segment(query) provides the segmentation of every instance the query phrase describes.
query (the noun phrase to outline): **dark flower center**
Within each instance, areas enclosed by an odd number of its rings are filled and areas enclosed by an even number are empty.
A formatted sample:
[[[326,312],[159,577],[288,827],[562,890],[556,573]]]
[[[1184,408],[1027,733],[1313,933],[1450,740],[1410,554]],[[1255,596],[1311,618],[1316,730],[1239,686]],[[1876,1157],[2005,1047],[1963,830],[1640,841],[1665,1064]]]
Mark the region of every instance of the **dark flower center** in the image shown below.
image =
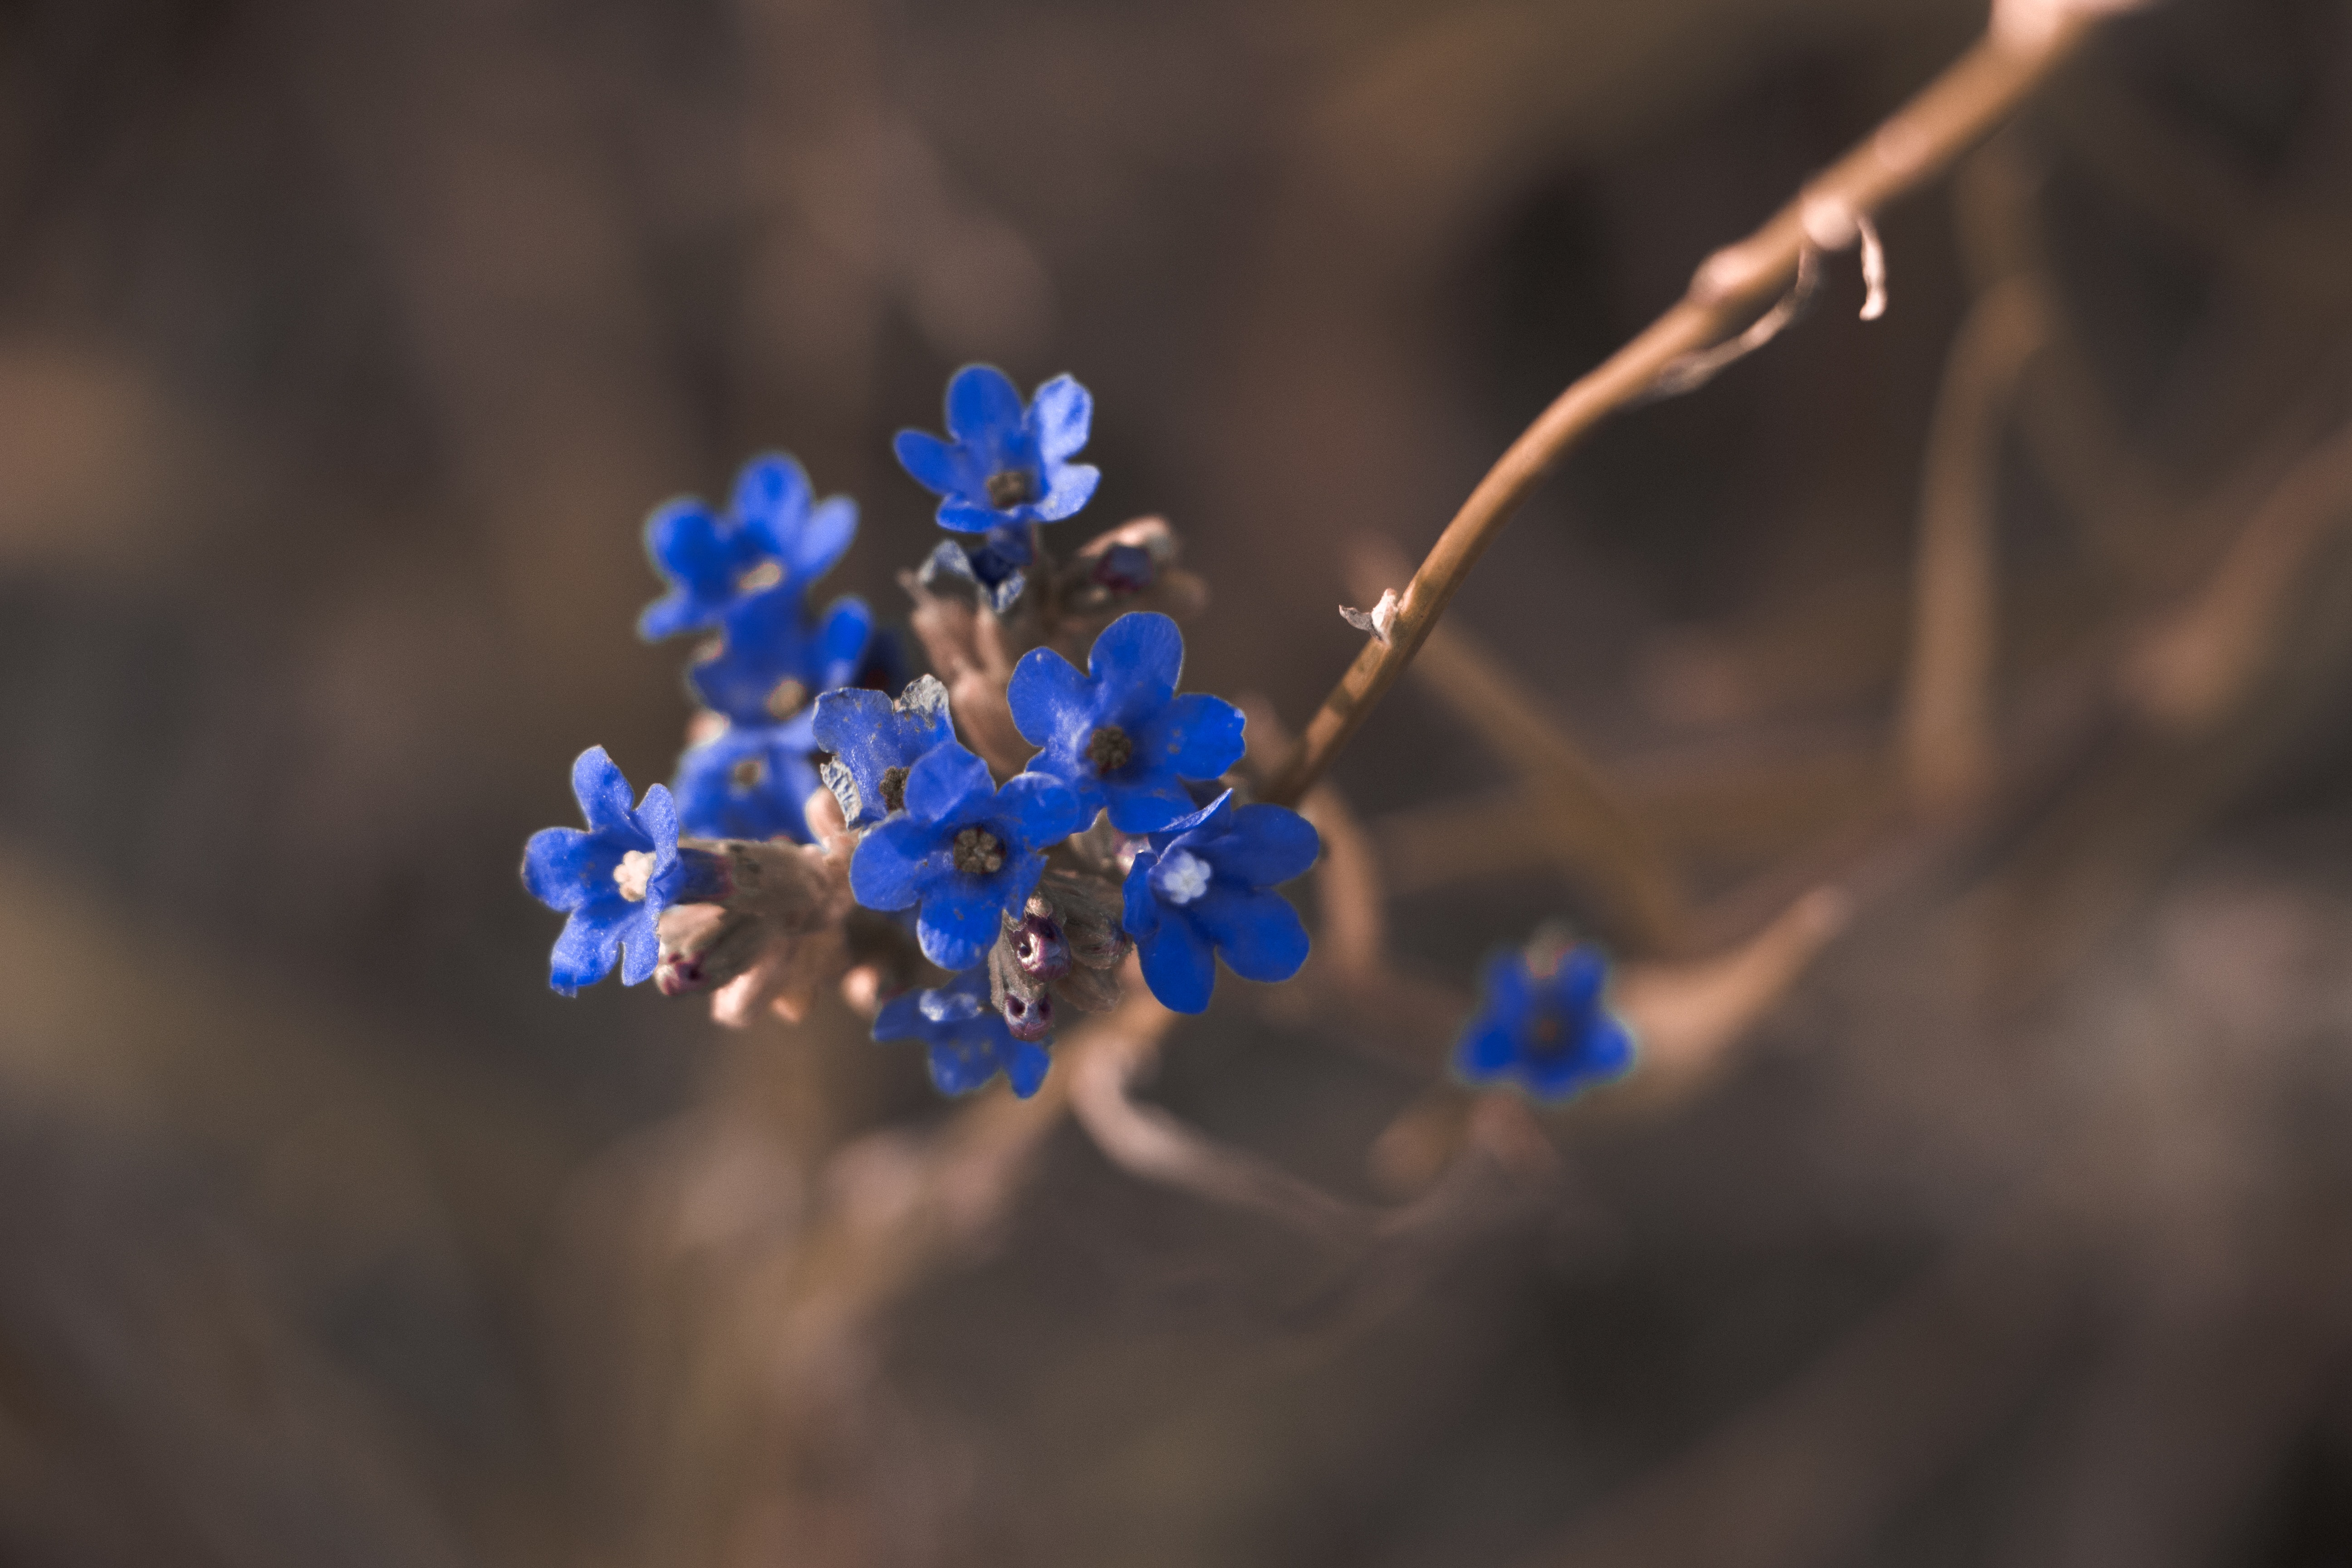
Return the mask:
[[[1560,1044],[1564,1032],[1563,1022],[1556,1016],[1549,1013],[1539,1015],[1531,1022],[1530,1031],[1536,1044],[1542,1048],[1555,1048]]]
[[[909,769],[903,766],[894,766],[885,770],[879,783],[880,794],[887,811],[894,813],[905,809],[905,793]]]
[[[735,790],[748,792],[758,788],[765,779],[766,770],[763,761],[757,758],[748,758],[735,763],[730,771],[730,781]]]
[[[960,830],[953,842],[952,859],[956,870],[976,875],[990,875],[1001,870],[1005,861],[1004,847],[997,837],[986,829],[975,826]]]
[[[1094,730],[1086,748],[1086,756],[1099,775],[1106,775],[1125,766],[1132,760],[1135,749],[1132,740],[1123,729],[1114,724]]]
[[[992,506],[1000,510],[1011,510],[1034,500],[1034,483],[1032,474],[1024,469],[1007,469],[991,475],[986,482],[986,489]]]

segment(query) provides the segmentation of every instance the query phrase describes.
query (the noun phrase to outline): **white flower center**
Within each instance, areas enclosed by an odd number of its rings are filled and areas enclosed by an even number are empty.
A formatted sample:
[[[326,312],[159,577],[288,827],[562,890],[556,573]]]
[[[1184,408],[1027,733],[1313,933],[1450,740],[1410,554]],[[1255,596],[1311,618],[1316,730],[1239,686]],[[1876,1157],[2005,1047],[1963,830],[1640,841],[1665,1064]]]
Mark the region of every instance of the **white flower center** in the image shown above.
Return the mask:
[[[1211,869],[1206,862],[1186,851],[1177,850],[1164,858],[1160,869],[1160,889],[1169,901],[1181,906],[1193,900],[1205,893],[1211,883]]]
[[[647,897],[648,884],[656,858],[654,853],[646,851],[631,851],[625,854],[612,875],[624,899],[632,901],[642,901]]]

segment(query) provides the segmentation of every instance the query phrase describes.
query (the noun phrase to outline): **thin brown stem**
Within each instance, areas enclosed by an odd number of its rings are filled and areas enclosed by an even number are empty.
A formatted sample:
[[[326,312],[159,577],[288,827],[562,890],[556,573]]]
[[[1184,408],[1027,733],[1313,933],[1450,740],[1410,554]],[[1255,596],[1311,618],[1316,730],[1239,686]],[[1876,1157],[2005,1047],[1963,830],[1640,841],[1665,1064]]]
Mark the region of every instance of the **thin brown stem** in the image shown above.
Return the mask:
[[[1607,416],[1653,394],[1663,374],[1732,337],[1789,289],[1808,250],[1855,243],[1861,220],[1937,175],[2007,117],[2079,44],[2091,24],[2077,8],[2066,5],[2046,30],[2011,29],[1981,41],[1747,239],[1715,254],[1699,268],[1685,296],[1632,342],[1562,393],[1501,457],[1457,512],[1407,585],[1388,639],[1370,639],[1306,728],[1301,744],[1264,798],[1294,805],[1315,782],[1414,657],[1480,555],[1570,447]]]

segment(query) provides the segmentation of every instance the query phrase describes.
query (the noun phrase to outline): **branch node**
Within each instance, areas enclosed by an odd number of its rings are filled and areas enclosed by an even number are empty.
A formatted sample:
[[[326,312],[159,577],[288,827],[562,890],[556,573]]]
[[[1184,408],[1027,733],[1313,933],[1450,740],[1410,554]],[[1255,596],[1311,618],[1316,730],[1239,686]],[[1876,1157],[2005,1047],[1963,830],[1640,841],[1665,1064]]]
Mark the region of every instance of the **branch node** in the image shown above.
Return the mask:
[[[1392,628],[1399,613],[1400,597],[1393,588],[1384,590],[1378,603],[1370,612],[1345,605],[1339,606],[1339,613],[1349,625],[1370,635],[1384,646],[1391,644]]]

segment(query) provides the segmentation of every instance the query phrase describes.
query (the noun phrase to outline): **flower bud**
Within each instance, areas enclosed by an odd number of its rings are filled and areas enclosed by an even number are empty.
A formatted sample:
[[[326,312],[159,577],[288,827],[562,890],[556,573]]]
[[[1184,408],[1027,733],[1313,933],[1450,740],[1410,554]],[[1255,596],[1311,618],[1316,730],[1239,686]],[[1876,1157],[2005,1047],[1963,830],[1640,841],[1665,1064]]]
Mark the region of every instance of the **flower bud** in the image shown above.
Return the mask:
[[[1013,935],[1013,955],[1022,971],[1034,979],[1051,982],[1069,973],[1074,963],[1069,944],[1061,927],[1048,916],[1033,911],[1025,916]]]
[[[1007,991],[1003,1005],[1003,1012],[1008,1029],[1018,1039],[1034,1043],[1049,1039],[1053,1032],[1053,1002],[1050,994],[1041,994],[1034,998],[1024,998],[1016,992]]]

